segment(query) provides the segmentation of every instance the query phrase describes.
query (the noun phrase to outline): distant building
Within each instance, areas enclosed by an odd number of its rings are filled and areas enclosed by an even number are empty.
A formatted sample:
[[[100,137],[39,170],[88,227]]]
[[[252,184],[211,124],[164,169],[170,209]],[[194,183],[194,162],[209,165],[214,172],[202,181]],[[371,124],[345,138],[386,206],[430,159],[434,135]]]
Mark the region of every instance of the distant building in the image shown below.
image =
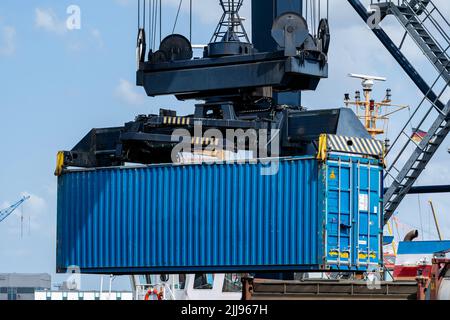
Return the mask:
[[[41,290],[51,290],[51,276],[48,274],[24,274],[13,273],[9,274],[0,274],[0,300],[35,300],[35,292]]]

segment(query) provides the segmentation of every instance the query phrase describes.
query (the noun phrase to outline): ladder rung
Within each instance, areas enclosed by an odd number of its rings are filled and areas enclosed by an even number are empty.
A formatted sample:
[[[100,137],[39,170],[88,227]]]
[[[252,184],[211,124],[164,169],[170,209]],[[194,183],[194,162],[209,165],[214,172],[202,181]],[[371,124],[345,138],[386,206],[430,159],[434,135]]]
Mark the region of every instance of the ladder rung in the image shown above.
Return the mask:
[[[420,163],[419,166],[413,168],[411,170],[416,172],[418,171],[422,171],[426,168],[425,167],[424,165],[429,161],[424,161]],[[420,166],[424,166],[422,167],[418,167]]]
[[[432,107],[439,113],[443,116],[446,117],[447,115],[434,103],[432,103]]]

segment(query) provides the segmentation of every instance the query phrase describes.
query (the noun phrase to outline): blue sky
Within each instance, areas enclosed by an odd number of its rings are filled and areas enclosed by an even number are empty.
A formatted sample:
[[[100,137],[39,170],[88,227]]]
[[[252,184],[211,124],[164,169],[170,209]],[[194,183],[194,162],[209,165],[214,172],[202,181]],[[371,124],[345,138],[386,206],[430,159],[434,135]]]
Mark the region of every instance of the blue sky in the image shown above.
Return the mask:
[[[2,0],[0,4],[0,129],[1,136],[0,179],[0,207],[4,207],[18,199],[23,194],[30,194],[33,198],[24,206],[25,228],[24,238],[20,239],[20,210],[0,225],[0,272],[48,272],[53,274],[55,268],[56,180],[53,174],[56,151],[71,149],[91,128],[122,125],[139,114],[157,112],[160,107],[178,109],[180,113],[192,112],[193,102],[178,102],[173,97],[147,98],[142,89],[134,86],[135,68],[136,16],[136,0],[60,0],[56,1],[42,0]],[[345,76],[350,72],[387,76],[388,82],[379,86],[376,92],[381,98],[385,88],[392,87],[396,102],[415,106],[420,100],[420,95],[412,83],[344,0],[332,1],[331,23],[333,40],[330,55],[330,79],[322,81],[317,92],[304,93],[304,105],[311,108],[342,107],[343,93],[358,90],[360,83]],[[194,0],[194,44],[207,44],[220,14],[220,9],[214,0]],[[428,239],[435,236],[427,204],[428,197],[415,197],[408,197],[399,209],[399,217],[404,224],[425,229]],[[421,179],[422,183],[450,183],[449,155],[445,151],[450,144],[448,138],[431,167]],[[439,213],[444,235],[450,239],[450,219],[444,215],[450,206],[449,195],[432,195]],[[65,30],[66,10],[71,3],[81,7],[81,30]],[[407,43],[407,51],[429,80],[433,79],[434,72],[426,59]],[[178,0],[165,0],[164,33],[169,32],[173,23]],[[176,32],[187,34],[186,5],[182,11]],[[390,20],[385,23],[397,39],[402,36],[395,21]],[[406,120],[406,113],[396,115],[391,126],[392,137],[399,123]],[[119,279],[116,288],[128,288],[128,279]],[[438,2],[448,16],[450,9],[448,1]],[[95,288],[100,281],[92,277],[85,283]],[[248,2],[241,13],[245,17],[250,18]],[[61,277],[54,277],[55,282],[60,281]]]

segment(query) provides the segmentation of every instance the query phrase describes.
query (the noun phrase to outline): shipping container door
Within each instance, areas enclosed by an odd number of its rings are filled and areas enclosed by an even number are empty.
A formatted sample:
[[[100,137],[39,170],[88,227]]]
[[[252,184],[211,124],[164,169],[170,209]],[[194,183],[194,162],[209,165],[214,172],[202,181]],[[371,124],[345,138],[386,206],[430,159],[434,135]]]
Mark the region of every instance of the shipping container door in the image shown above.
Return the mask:
[[[325,239],[326,243],[326,257],[327,265],[340,269],[349,269],[352,265],[351,257],[352,257],[353,238],[352,227],[352,181],[351,177],[352,173],[352,163],[349,161],[331,161],[330,159],[325,167],[326,180],[325,201],[325,207],[326,235]]]
[[[381,204],[382,195],[381,180],[381,170],[379,166],[364,159],[343,157],[335,160],[329,160],[324,168],[325,182],[325,233],[326,263],[331,269],[344,270],[366,270],[370,267],[379,265],[380,246]]]
[[[372,269],[378,266],[380,261],[381,232],[382,202],[382,174],[381,167],[375,164],[365,161],[357,160],[354,166],[354,180],[356,184],[355,215],[355,219],[357,243],[356,249],[357,253],[356,258],[356,263],[359,268],[368,269]]]

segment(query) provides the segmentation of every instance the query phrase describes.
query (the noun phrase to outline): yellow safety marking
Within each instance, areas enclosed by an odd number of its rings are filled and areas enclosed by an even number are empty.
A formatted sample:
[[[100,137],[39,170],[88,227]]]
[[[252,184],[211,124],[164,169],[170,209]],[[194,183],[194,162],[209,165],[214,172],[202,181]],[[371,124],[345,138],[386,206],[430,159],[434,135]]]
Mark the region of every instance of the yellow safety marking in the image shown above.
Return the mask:
[[[340,256],[341,258],[348,259],[349,257],[349,253],[347,252],[340,252],[337,250],[330,250],[329,255],[333,257]]]
[[[335,180],[336,179],[336,175],[334,170],[332,170],[330,175],[330,179],[333,180]]]
[[[333,151],[340,152],[364,154],[375,156],[379,156],[384,157],[385,152],[383,143],[381,141],[369,139],[355,138],[344,136],[328,135],[327,148],[328,151]],[[319,154],[322,158],[323,146],[323,140],[322,135],[320,140],[319,138]],[[351,145],[347,144],[351,141]]]
[[[210,146],[213,145],[217,146],[220,144],[220,140],[215,138],[205,137],[192,137],[191,140],[191,144],[200,145]]]
[[[321,134],[319,139],[319,143],[318,150],[317,159],[321,161],[325,161],[327,157],[327,135],[325,134]]]
[[[358,150],[357,148],[358,153],[365,153],[363,152],[364,148],[360,140],[361,139],[355,139],[356,144],[358,148]]]
[[[373,252],[369,255],[368,255],[365,253],[359,253],[358,255],[359,259],[367,259],[368,257],[372,259],[376,259],[377,257],[376,253],[373,253]]]
[[[349,253],[347,252],[342,252],[340,256],[342,257],[340,258],[344,258],[348,259],[349,257]]]
[[[164,116],[163,119],[162,123],[165,125],[190,125],[190,118],[184,117],[174,117]]]
[[[62,151],[57,153],[57,159],[56,163],[55,176],[61,176],[63,171],[64,165],[64,151],[63,153]]]
[[[339,254],[337,250],[333,250],[329,252],[329,255],[335,257],[333,256],[338,256]]]
[[[369,141],[371,145],[372,150],[373,148],[373,153],[376,154],[380,154],[379,150],[378,145],[375,141],[370,141],[369,139]]]
[[[348,137],[344,137],[345,144],[345,148],[349,151],[347,152],[352,152],[353,150],[352,146],[351,146],[347,143],[350,141],[352,141],[352,139]]]
[[[370,140],[368,140],[366,141],[369,147],[370,152],[373,154],[377,154],[376,149],[374,146],[373,142]]]
[[[343,151],[348,151],[346,150],[345,149],[345,145],[346,145],[345,141],[341,140],[343,138],[341,137],[336,137],[336,141],[339,146],[339,149]]]
[[[363,145],[364,145],[364,151],[368,153],[369,149],[370,151],[368,144],[369,143],[365,140],[361,140]]]
[[[346,151],[349,152],[351,151],[349,146],[348,143],[348,138],[346,137],[340,137],[342,141],[342,143]]]

